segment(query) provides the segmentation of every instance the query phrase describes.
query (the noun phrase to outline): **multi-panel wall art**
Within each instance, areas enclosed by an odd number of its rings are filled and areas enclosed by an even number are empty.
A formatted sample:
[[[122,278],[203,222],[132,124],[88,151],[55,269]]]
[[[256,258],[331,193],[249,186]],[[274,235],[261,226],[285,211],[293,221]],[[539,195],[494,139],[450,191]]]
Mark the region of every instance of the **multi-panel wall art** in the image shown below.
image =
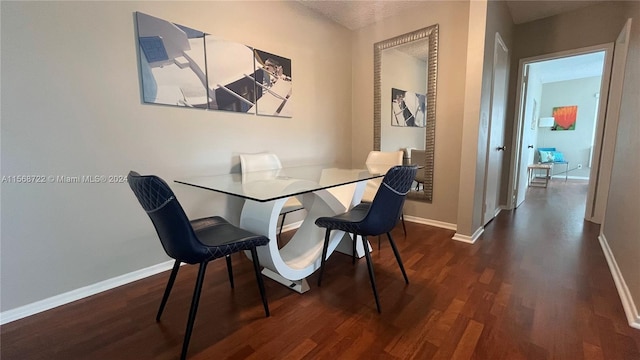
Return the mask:
[[[290,59],[245,45],[218,38],[204,32],[142,13],[136,12],[142,83],[143,101],[149,103],[273,116],[291,117],[292,73]]]
[[[425,95],[394,88],[391,88],[391,100],[392,104],[391,125],[393,126],[410,127],[425,127]]]

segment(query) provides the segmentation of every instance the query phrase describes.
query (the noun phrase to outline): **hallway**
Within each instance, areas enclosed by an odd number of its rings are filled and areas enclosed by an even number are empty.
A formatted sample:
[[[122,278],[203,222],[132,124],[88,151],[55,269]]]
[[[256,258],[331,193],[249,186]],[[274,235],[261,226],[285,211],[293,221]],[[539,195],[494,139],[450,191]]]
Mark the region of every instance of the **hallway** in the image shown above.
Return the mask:
[[[500,273],[503,282],[510,285],[510,296],[507,307],[509,313],[504,320],[517,321],[512,325],[502,324],[498,326],[503,331],[510,328],[529,342],[541,352],[532,358],[589,359],[640,359],[640,332],[628,326],[612,277],[598,241],[599,225],[584,221],[585,202],[587,191],[587,181],[552,179],[548,188],[528,187],[526,201],[515,211],[502,213],[488,226],[481,240],[483,250],[495,257],[490,261],[496,263],[496,274]],[[625,343],[626,347],[616,348]]]

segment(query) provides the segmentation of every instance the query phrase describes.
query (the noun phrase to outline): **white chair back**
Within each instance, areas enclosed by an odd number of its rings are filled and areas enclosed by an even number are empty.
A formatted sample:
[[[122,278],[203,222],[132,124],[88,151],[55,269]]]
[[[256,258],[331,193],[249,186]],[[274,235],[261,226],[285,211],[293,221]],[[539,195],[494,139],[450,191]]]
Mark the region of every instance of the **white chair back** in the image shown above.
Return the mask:
[[[365,164],[370,165],[389,164],[393,166],[398,165],[402,165],[403,151],[388,152],[380,151],[371,151],[368,155]]]
[[[261,186],[260,181],[265,180],[272,180],[276,178],[278,174],[278,170],[283,167],[277,155],[273,153],[265,152],[264,153],[248,154],[240,154],[241,172],[242,176],[243,186],[253,187],[251,191],[258,191]],[[279,235],[284,225],[285,214],[290,212],[299,210],[304,208],[301,201],[294,197],[287,199],[280,212],[283,215]],[[280,186],[289,186],[289,182],[280,181]],[[248,174],[253,172],[260,172],[255,174]]]
[[[276,154],[272,153],[258,153],[256,154],[240,154],[241,171],[242,173],[255,171],[274,170],[281,169],[282,165],[279,159]]]
[[[371,151],[368,155],[365,163],[370,171],[379,172],[385,172],[394,166],[403,164],[403,151],[388,152],[380,151]],[[367,181],[362,201],[368,202],[372,202],[375,195],[382,182],[382,178],[378,178]]]

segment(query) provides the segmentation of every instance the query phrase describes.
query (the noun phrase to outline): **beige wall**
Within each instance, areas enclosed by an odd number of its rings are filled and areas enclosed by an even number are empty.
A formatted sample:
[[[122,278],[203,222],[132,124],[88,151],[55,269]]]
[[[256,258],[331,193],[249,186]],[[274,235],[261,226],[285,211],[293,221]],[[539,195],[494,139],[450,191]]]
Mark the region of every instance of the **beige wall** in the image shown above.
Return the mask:
[[[315,15],[296,2],[110,2],[1,2],[2,175],[125,175],[131,169],[163,176],[172,186],[189,216],[220,214],[237,223],[241,202],[237,199],[172,184],[171,180],[184,175],[227,173],[238,168],[238,153],[271,150],[279,155],[285,165],[331,161],[351,163],[351,67],[350,31]],[[11,309],[167,261],[150,222],[126,184],[4,184],[1,189],[2,211],[1,217],[1,311]],[[279,118],[141,104],[134,12],[139,11],[288,57],[293,63],[293,118]]]
[[[489,119],[491,112],[491,87],[495,39],[496,33],[500,34],[511,55],[512,31],[513,26],[509,12],[504,2],[489,1],[471,1],[467,58],[465,104],[465,115],[463,131],[462,152],[460,171],[460,181],[456,239],[467,241],[475,240],[471,236],[480,232],[484,224],[482,223],[486,165],[489,124]]]
[[[489,117],[488,99],[486,91],[491,89],[487,85],[489,70],[485,62],[486,51],[485,44],[487,13],[487,0],[470,1],[467,50],[467,55],[465,67],[466,77],[464,93],[464,111],[462,133],[459,188],[459,199],[457,213],[457,229],[454,239],[466,241],[472,241],[472,236],[481,227],[480,220],[482,213],[482,201],[484,182],[484,169],[485,161],[483,149],[486,145],[487,137],[486,131]],[[484,127],[484,134],[480,133]]]
[[[631,321],[635,321],[635,327],[640,328],[640,262],[640,223],[638,219],[640,212],[640,163],[639,159],[640,149],[640,10],[640,2],[629,3],[625,13],[633,19],[624,77],[624,83],[611,180],[604,224],[601,231],[619,268],[620,274],[628,288],[629,300],[635,309],[635,314],[627,314]]]
[[[352,70],[353,98],[352,121],[352,161],[356,163],[364,161],[369,151],[373,150],[373,45],[377,42],[435,24],[439,24],[439,53],[436,112],[436,126],[434,184],[433,204],[408,200],[405,205],[404,214],[455,224],[457,220],[457,212],[461,141],[465,76],[465,67],[469,3],[458,1],[428,1],[423,7],[395,17],[383,20],[374,25],[355,31],[352,36],[353,41],[352,54],[353,61]]]

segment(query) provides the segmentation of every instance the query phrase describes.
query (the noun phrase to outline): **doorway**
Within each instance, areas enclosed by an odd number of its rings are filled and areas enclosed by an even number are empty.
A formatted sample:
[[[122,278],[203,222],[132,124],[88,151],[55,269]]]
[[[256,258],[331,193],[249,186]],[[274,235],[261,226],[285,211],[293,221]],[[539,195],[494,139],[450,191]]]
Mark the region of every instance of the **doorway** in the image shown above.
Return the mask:
[[[552,165],[552,177],[588,180],[592,163],[593,145],[595,141],[596,125],[605,55],[604,50],[591,53],[564,57],[559,59],[545,60],[529,64],[529,82],[539,81],[540,85],[535,87],[537,92],[530,91],[529,95],[533,100],[533,113],[530,119],[528,131],[533,132],[533,163],[549,161]],[[556,149],[554,153],[545,152],[544,149]],[[540,154],[549,155],[549,157],[541,158]]]
[[[555,173],[566,171],[561,175],[570,175],[589,179],[589,188],[593,187],[591,182],[597,182],[597,177],[590,176],[599,165],[597,154],[602,144],[602,130],[607,102],[613,50],[613,43],[605,45],[579,49],[524,59],[520,61],[518,92],[517,98],[518,120],[516,143],[514,147],[514,169],[510,181],[512,185],[510,204],[512,208],[517,208],[524,200],[528,185],[528,166],[540,161],[538,147],[554,148],[567,157],[568,165],[559,166]],[[571,108],[577,112],[572,127],[562,128],[554,116],[556,109]],[[585,213],[590,211],[588,194],[586,199],[587,205]],[[549,96],[543,96],[543,90],[550,92]],[[581,93],[581,97],[577,97],[577,93]],[[592,220],[586,215],[586,220]]]

